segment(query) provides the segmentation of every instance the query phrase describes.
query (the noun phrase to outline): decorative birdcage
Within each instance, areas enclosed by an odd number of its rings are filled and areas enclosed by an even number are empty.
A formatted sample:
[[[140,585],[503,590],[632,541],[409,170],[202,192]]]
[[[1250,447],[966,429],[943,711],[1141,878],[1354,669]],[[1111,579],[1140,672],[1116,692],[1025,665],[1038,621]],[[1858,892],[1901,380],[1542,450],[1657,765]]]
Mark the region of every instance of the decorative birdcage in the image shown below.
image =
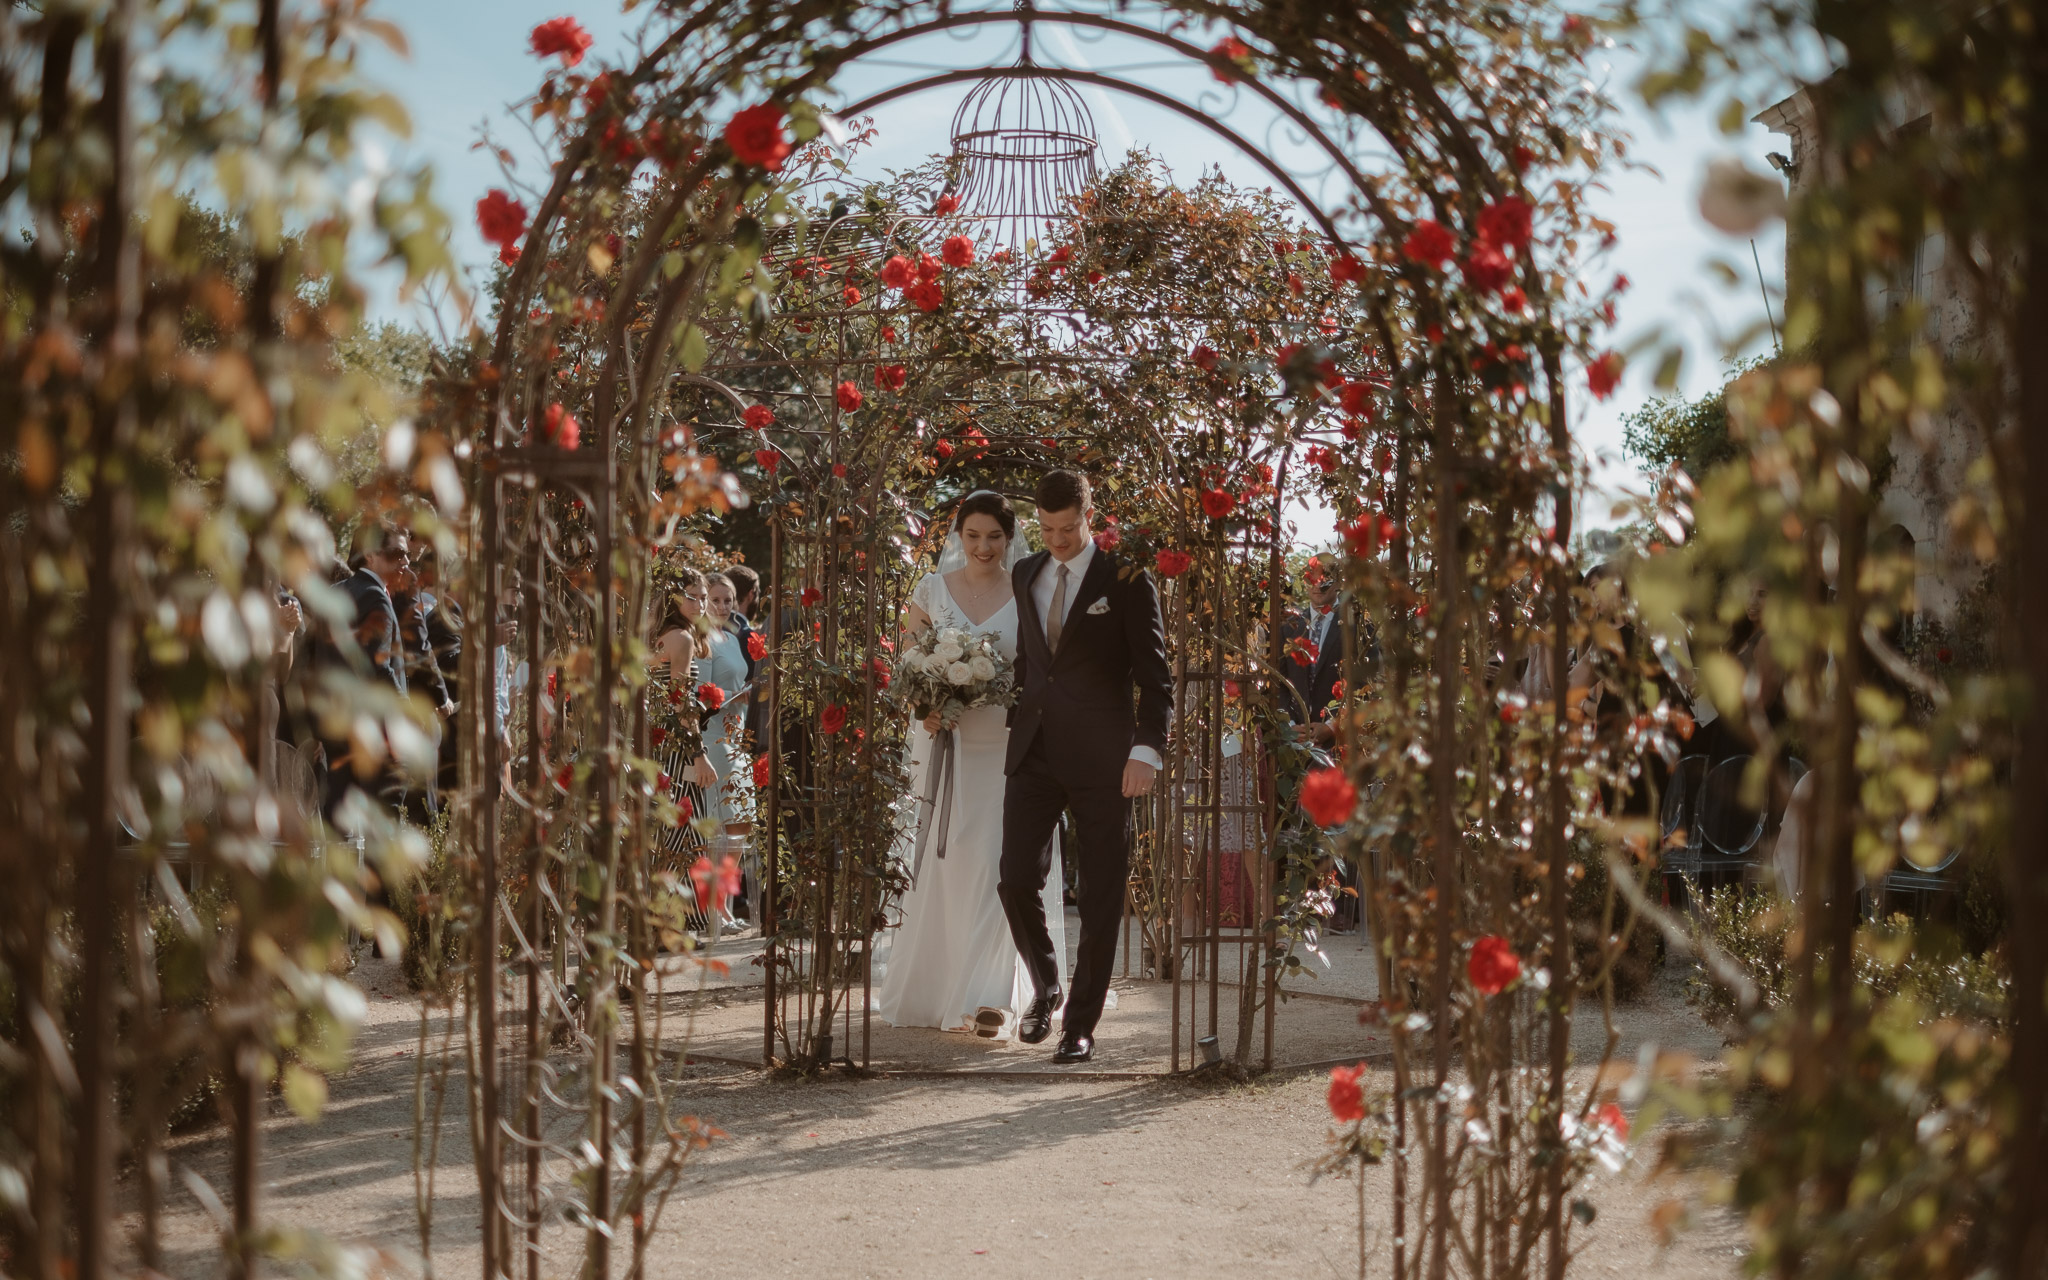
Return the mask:
[[[1100,147],[1093,118],[1078,92],[1064,81],[1039,74],[1032,55],[1030,26],[1024,25],[1021,58],[1010,71],[981,81],[965,96],[955,114],[950,132],[959,215],[976,221],[978,240],[1023,252],[1045,236],[1048,226],[1069,216],[1071,199],[1096,180]]]

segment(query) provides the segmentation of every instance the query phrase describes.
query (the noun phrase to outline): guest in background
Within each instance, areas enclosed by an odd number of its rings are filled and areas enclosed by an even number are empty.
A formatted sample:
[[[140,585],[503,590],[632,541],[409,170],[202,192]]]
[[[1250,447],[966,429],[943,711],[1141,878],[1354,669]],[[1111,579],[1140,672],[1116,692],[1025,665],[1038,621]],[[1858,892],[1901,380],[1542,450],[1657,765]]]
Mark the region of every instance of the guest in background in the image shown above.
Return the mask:
[[[744,565],[733,565],[725,571],[725,575],[733,584],[735,593],[731,616],[731,629],[740,643],[741,654],[747,659],[747,675],[750,683],[756,679],[759,664],[752,654],[755,644],[753,638],[760,633],[754,625],[754,612],[759,590],[759,579],[755,571]],[[756,693],[750,692],[748,701],[750,708]]]
[[[441,589],[437,555],[431,543],[422,545],[412,561],[428,641],[449,709],[445,717],[438,762],[437,781],[440,791],[453,792],[458,784],[459,728],[464,707],[459,685],[463,642],[463,621],[459,602]]]
[[[370,523],[358,532],[360,551],[352,565],[337,565],[336,585],[350,600],[354,610],[347,642],[327,630],[316,636],[311,655],[316,675],[332,670],[348,670],[403,697],[408,691],[402,636],[389,585],[401,581],[410,561],[409,533],[400,526]],[[351,790],[364,790],[396,814],[402,800],[403,782],[389,760],[356,759],[348,740],[322,739],[328,763],[322,811],[331,823]]]
[[[721,831],[733,810],[727,795],[740,728],[745,716],[744,703],[732,700],[748,687],[748,663],[742,644],[730,626],[736,593],[733,581],[722,573],[704,575],[700,604],[710,627],[701,636],[703,651],[698,658],[699,680],[717,687],[719,708],[706,723],[704,732],[706,751],[716,769],[719,785],[711,798],[710,815],[717,818]]]
[[[453,741],[452,720],[457,709],[438,661],[433,636],[439,626],[431,619],[436,603],[432,595],[422,590],[416,565],[409,563],[399,568],[394,579],[386,580],[399,626],[400,643],[408,691],[425,698],[433,710],[437,764],[436,777],[408,786],[403,804],[407,818],[419,827],[430,827],[439,808],[438,787],[438,761],[443,744]],[[423,556],[431,553],[424,547]]]
[[[1335,743],[1336,729],[1330,722],[1330,710],[1343,679],[1346,645],[1363,643],[1360,655],[1369,667],[1377,657],[1370,627],[1360,628],[1354,603],[1341,593],[1338,570],[1334,562],[1319,555],[1308,560],[1303,571],[1308,607],[1293,617],[1288,626],[1282,668],[1296,695],[1287,701],[1296,723],[1308,724],[1310,739],[1325,747]]]

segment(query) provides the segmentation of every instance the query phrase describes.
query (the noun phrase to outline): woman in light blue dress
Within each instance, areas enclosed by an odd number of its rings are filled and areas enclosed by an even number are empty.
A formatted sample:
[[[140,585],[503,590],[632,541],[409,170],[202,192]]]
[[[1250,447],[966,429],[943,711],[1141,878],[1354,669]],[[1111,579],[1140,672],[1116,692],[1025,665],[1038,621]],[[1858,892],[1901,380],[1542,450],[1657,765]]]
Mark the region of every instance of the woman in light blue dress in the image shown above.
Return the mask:
[[[747,684],[748,663],[739,639],[730,628],[735,591],[732,581],[722,574],[706,574],[707,599],[710,628],[703,655],[697,660],[698,679],[718,687],[727,700],[719,712],[706,721],[704,729],[705,748],[719,779],[712,798],[720,825],[731,819],[734,809],[731,793],[732,762],[739,753],[739,734],[744,731],[744,703],[735,697]]]

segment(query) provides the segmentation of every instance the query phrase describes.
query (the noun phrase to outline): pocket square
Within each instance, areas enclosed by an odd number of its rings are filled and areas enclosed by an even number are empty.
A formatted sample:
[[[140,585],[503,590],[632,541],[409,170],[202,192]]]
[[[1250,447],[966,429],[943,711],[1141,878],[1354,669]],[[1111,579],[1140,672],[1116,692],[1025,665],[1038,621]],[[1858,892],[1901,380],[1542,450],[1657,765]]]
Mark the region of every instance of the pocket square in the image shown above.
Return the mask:
[[[1103,597],[1087,608],[1087,614],[1092,615],[1106,614],[1111,609],[1107,597]]]

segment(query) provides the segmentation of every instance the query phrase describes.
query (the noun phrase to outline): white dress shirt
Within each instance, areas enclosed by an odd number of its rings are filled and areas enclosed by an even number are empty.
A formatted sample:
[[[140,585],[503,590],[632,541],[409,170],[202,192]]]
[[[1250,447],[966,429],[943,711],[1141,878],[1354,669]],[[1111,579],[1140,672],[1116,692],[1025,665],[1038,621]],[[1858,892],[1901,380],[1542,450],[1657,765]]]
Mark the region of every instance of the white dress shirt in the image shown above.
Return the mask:
[[[1068,571],[1068,587],[1064,610],[1060,619],[1063,632],[1080,600],[1082,583],[1097,551],[1095,543],[1090,539],[1085,541],[1080,552],[1070,560],[1063,561],[1051,556],[1033,582],[1031,590],[1036,613],[1042,624],[1049,622],[1052,602],[1057,586],[1060,565],[1064,564]],[[1146,764],[1156,770],[1163,767],[1162,759],[1157,751],[1143,744],[1133,744],[1129,758]]]

